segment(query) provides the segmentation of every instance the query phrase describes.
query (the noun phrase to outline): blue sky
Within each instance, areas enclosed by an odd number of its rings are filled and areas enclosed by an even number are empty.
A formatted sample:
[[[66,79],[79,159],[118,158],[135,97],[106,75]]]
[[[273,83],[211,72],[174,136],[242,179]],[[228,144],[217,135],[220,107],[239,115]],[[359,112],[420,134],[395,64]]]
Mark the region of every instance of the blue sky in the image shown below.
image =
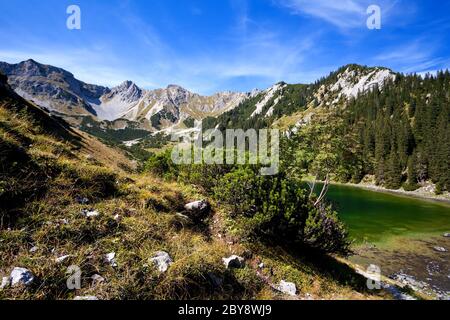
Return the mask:
[[[404,0],[167,0],[0,0],[0,61],[17,62],[31,58],[40,62],[66,68],[81,80],[91,83],[113,86],[129,79],[146,88],[164,87],[170,84],[179,84],[193,91],[205,94],[226,90],[247,91],[253,88],[265,88],[279,81],[294,83],[312,82],[345,64],[352,63],[387,66],[397,71],[422,73],[450,67],[450,1]],[[66,25],[66,8],[73,3],[81,7],[81,30],[67,30]],[[366,8],[373,3],[382,9],[382,30],[368,30]]]

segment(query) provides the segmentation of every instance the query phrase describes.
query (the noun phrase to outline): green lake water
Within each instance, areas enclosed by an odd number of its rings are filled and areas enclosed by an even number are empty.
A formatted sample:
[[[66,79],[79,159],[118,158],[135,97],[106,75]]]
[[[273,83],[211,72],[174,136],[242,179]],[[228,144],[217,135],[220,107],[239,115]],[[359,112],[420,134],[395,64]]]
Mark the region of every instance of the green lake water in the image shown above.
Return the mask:
[[[403,236],[408,237],[421,236],[430,236],[441,235],[446,232],[450,232],[450,206],[446,203],[442,203],[395,195],[387,193],[376,192],[354,187],[337,185],[332,185],[327,195],[328,199],[333,202],[341,218],[346,224],[349,230],[351,237],[356,240],[356,243],[368,242],[373,243],[382,243],[394,237]]]

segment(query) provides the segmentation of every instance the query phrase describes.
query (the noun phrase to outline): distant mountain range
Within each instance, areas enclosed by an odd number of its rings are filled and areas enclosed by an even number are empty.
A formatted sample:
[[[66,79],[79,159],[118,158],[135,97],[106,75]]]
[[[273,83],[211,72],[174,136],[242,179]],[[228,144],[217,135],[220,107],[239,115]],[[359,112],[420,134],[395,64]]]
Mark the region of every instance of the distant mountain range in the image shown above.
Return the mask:
[[[236,107],[243,101],[256,93],[221,92],[208,97],[193,93],[177,85],[169,85],[166,89],[148,90],[141,89],[131,81],[126,81],[117,87],[111,88],[96,85],[88,84],[76,79],[73,74],[63,69],[52,66],[41,64],[31,59],[17,64],[10,64],[0,61],[0,71],[7,75],[11,86],[19,95],[52,112],[61,116],[74,125],[80,125],[85,117],[90,117],[97,121],[105,121],[113,122],[120,119],[135,123],[132,126],[151,131],[159,131],[181,125],[186,119],[199,120],[209,116],[217,116]]]
[[[73,125],[94,134],[108,130],[138,130],[136,134],[130,136],[134,138],[142,136],[146,132],[170,132],[175,129],[192,129],[196,120],[204,120],[207,126],[222,127],[242,125],[251,128],[255,123],[272,124],[281,119],[289,126],[297,126],[308,120],[308,116],[296,116],[297,111],[324,106],[328,107],[343,103],[375,87],[382,88],[386,81],[394,79],[397,74],[386,68],[370,68],[357,65],[347,65],[314,84],[310,85],[278,83],[263,91],[257,90],[248,93],[230,92],[222,92],[209,96],[203,96],[189,91],[177,85],[169,85],[166,89],[147,90],[140,88],[132,81],[126,81],[116,87],[111,88],[85,83],[76,79],[73,74],[63,69],[48,65],[43,65],[31,59],[17,64],[0,63],[0,71],[8,76],[9,84],[19,95],[56,115],[60,116]]]

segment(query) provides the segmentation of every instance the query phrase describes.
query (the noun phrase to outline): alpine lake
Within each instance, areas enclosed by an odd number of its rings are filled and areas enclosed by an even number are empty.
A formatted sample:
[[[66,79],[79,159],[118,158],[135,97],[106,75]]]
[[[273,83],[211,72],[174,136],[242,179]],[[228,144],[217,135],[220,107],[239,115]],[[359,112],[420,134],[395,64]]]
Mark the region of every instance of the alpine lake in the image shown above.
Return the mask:
[[[327,195],[328,200],[332,202],[341,219],[346,223],[352,241],[354,254],[348,260],[366,269],[371,265],[378,266],[384,276],[399,279],[404,283],[436,296],[441,299],[450,298],[450,239],[447,235],[450,231],[450,203],[427,200],[384,192],[378,192],[352,186],[338,185],[331,185]]]

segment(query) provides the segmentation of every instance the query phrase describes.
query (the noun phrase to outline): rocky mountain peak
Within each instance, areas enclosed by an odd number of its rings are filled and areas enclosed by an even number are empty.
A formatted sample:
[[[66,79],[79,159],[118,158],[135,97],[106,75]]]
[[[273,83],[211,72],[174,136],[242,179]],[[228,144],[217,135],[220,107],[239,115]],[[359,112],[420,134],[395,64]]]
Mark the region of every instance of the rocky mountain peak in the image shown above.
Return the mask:
[[[180,86],[175,84],[169,84],[167,87],[168,90],[178,90],[187,91],[187,90]]]
[[[105,98],[110,99],[117,95],[119,95],[123,101],[129,102],[133,102],[137,101],[142,97],[143,93],[142,89],[139,88],[134,82],[127,80],[118,86],[111,89],[111,91],[109,94],[105,95]]]
[[[176,105],[178,105],[183,104],[188,102],[188,98],[192,95],[191,92],[180,86],[171,84],[166,89],[169,100]]]
[[[25,77],[48,77],[52,74],[56,74],[61,75],[66,79],[72,79],[75,77],[71,73],[62,69],[48,65],[41,64],[32,59],[27,60],[14,65],[11,65],[11,69],[10,74]]]
[[[188,90],[178,85],[173,84],[169,84],[171,85],[168,85],[166,90],[172,95],[182,95],[184,96],[190,93]]]
[[[380,67],[368,67],[352,64],[350,65],[344,66],[324,80],[324,84],[314,93],[315,98],[319,106],[324,105],[330,106],[338,104],[349,99],[358,97],[358,96],[376,88],[382,89],[386,82],[395,79],[396,75],[392,70]]]
[[[395,73],[390,70],[391,69],[377,67],[371,68],[355,65],[349,65],[341,69],[342,71],[337,74],[337,81],[331,86],[330,90],[334,92],[340,91],[339,93],[349,98],[356,98],[358,94],[366,92],[376,87],[381,88],[383,87],[386,81],[395,79]]]
[[[119,87],[129,89],[127,88],[133,87],[137,87],[137,86],[133,81],[128,80],[124,81],[120,86],[119,84]]]

